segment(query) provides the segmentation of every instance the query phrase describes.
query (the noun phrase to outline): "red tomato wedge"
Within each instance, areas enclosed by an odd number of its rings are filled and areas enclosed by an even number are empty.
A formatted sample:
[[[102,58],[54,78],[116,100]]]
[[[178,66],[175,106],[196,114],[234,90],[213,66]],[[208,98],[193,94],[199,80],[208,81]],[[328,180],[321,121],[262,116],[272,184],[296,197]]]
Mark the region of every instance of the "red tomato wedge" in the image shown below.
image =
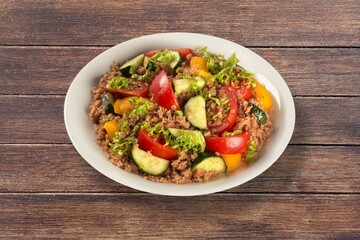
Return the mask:
[[[181,48],[177,49],[172,49],[178,51],[182,58],[185,59],[187,58],[185,57],[189,54],[192,54],[193,52],[194,51],[190,48]]]
[[[221,124],[211,128],[212,132],[220,135],[226,131],[230,131],[236,122],[236,120],[238,113],[238,107],[236,94],[235,90],[230,87],[225,86],[219,91],[222,91],[225,95],[229,97],[229,106],[230,110],[225,120]]]
[[[142,82],[135,80],[129,80],[136,83],[136,85],[132,85],[128,87],[130,88],[124,88],[116,89],[110,88],[105,85],[100,86],[107,91],[113,94],[118,95],[122,97],[136,96],[139,97],[148,97],[149,93],[149,87],[147,83]]]
[[[152,50],[144,54],[146,57],[152,57],[153,56],[160,51],[162,50]]]
[[[176,159],[178,155],[177,150],[176,150],[169,146],[164,146],[164,142],[163,142],[159,139],[150,136],[146,130],[144,129],[140,129],[137,136],[138,138],[139,148],[145,151],[149,151],[150,152],[155,156],[165,159],[170,160]]]
[[[237,91],[235,92],[243,98],[241,99],[248,100],[252,97],[252,87],[249,85],[243,85],[239,86],[236,86],[233,88]]]
[[[165,71],[163,69],[154,79],[150,86],[150,91],[154,97],[154,101],[162,107],[169,109],[174,105],[177,110],[181,108],[180,107],[177,100],[170,81]]]
[[[250,138],[250,134],[248,132],[244,132],[244,133],[238,135],[223,137],[205,137],[206,147],[206,149],[213,152],[217,152],[221,154],[232,154],[243,153],[247,151],[248,147],[248,143]]]

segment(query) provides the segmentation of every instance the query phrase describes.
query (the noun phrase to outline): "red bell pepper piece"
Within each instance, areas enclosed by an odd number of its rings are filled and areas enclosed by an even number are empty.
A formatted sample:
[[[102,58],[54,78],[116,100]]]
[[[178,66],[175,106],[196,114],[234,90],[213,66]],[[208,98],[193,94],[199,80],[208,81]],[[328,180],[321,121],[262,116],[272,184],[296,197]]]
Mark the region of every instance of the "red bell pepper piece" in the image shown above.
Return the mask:
[[[206,149],[213,152],[217,152],[223,154],[232,154],[243,153],[247,151],[250,137],[250,135],[247,131],[243,133],[238,135],[222,137],[205,137],[206,147]]]
[[[137,136],[138,138],[139,148],[145,151],[149,151],[150,152],[155,156],[165,159],[170,160],[176,159],[178,155],[177,150],[169,146],[164,146],[165,143],[160,139],[150,136],[146,130],[144,129],[140,129]]]

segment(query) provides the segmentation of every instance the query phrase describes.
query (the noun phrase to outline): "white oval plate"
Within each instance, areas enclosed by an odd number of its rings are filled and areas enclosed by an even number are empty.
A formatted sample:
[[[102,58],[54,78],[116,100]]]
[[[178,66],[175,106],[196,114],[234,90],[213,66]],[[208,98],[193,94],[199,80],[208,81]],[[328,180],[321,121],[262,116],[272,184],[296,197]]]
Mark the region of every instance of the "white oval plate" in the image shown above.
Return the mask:
[[[249,49],[230,41],[216,37],[200,34],[199,33],[163,33],[139,37],[119,44],[103,52],[87,64],[77,75],[69,87],[65,100],[64,109],[64,119],[68,134],[74,146],[81,156],[94,168],[111,179],[129,187],[154,194],[178,196],[190,196],[208,194],[226,190],[240,185],[258,176],[272,165],[282,154],[290,140],[293,132],[295,121],[295,108],[291,93],[287,85],[279,73],[264,59]],[[241,66],[250,71],[256,73],[256,78],[270,90],[274,99],[274,107],[272,118],[274,129],[270,140],[267,144],[261,157],[252,165],[240,172],[227,177],[225,176],[215,180],[203,183],[180,184],[164,183],[157,183],[146,180],[135,174],[129,173],[111,164],[104,155],[102,149],[96,144],[96,135],[93,130],[93,124],[88,115],[89,105],[92,99],[92,87],[97,85],[102,75],[107,72],[115,60],[123,62],[137,55],[154,49],[173,48],[195,48],[207,46],[209,51],[223,55],[227,58],[235,52]]]

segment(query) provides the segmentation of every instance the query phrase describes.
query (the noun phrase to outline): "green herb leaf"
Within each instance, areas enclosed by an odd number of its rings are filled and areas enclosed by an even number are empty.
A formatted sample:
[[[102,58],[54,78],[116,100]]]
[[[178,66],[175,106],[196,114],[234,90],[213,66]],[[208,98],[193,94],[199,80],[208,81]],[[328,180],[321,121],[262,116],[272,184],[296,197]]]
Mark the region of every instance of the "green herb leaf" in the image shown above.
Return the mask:
[[[222,69],[220,64],[223,59],[223,55],[218,55],[208,52],[206,46],[203,47],[198,49],[198,53],[199,51],[201,53],[203,58],[207,60],[207,67],[210,73],[213,74],[217,74]]]
[[[125,133],[125,134],[129,134],[130,132],[130,127],[128,125],[128,121],[124,120],[126,121],[123,121],[119,122],[118,127],[119,125],[119,130]]]
[[[137,139],[132,135],[127,137],[123,139],[120,134],[120,132],[116,132],[114,137],[112,141],[113,142],[109,144],[110,146],[110,150],[113,154],[118,155],[122,155],[126,154],[130,151],[133,146],[133,145],[137,143]]]
[[[195,153],[204,152],[206,145],[204,137],[201,131],[186,130],[180,129],[179,130],[179,135],[174,138],[174,135],[172,139],[171,137],[171,142],[168,144],[170,145],[174,148],[180,150],[178,151],[190,152]]]
[[[249,164],[254,161],[254,158],[257,146],[256,145],[252,137],[251,136],[250,141],[247,153],[245,159],[246,163]]]
[[[223,68],[232,68],[236,67],[236,66],[239,61],[239,58],[238,60],[235,53],[234,53],[228,58],[227,58],[223,64]]]
[[[130,86],[138,84],[134,82],[129,80],[128,78],[122,77],[115,77],[108,81],[107,86],[108,88],[117,89],[126,88],[127,90]]]
[[[132,103],[133,103],[133,108],[128,114],[129,117],[132,117],[140,115],[141,116],[145,115],[148,113],[152,106],[149,101],[144,98],[138,97],[133,97],[128,100]]]
[[[149,135],[156,138],[163,138],[165,141],[165,146],[170,146],[179,151],[187,152],[191,152],[196,153],[205,151],[205,140],[201,131],[179,130],[181,134],[177,137],[173,136],[167,128],[161,127],[159,123],[152,127],[149,122],[144,122],[140,128],[145,128]]]
[[[176,57],[172,54],[170,50],[166,49],[164,50],[159,52],[150,58],[153,60],[157,62],[160,62],[165,64],[169,64],[174,61]]]
[[[240,130],[236,130],[232,132],[228,132],[226,131],[221,135],[227,137],[229,136],[232,136],[240,134],[242,134],[242,131]]]

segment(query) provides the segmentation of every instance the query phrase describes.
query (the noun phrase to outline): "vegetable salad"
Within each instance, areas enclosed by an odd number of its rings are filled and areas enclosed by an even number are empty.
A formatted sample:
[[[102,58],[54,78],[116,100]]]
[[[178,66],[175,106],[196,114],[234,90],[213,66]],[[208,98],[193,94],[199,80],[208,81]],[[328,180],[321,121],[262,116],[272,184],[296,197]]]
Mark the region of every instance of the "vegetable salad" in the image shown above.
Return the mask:
[[[97,88],[92,105],[101,114],[95,114],[95,109],[89,113],[98,129],[98,140],[109,157],[119,159],[117,165],[155,181],[185,182],[206,181],[219,174],[233,172],[255,161],[261,147],[270,136],[271,128],[270,114],[272,107],[272,98],[268,90],[255,79],[253,74],[240,66],[239,60],[234,53],[227,58],[219,54],[212,53],[204,47],[197,49],[184,48],[178,49],[164,49],[154,50],[139,55],[122,64],[117,64],[110,74],[104,75]]]

